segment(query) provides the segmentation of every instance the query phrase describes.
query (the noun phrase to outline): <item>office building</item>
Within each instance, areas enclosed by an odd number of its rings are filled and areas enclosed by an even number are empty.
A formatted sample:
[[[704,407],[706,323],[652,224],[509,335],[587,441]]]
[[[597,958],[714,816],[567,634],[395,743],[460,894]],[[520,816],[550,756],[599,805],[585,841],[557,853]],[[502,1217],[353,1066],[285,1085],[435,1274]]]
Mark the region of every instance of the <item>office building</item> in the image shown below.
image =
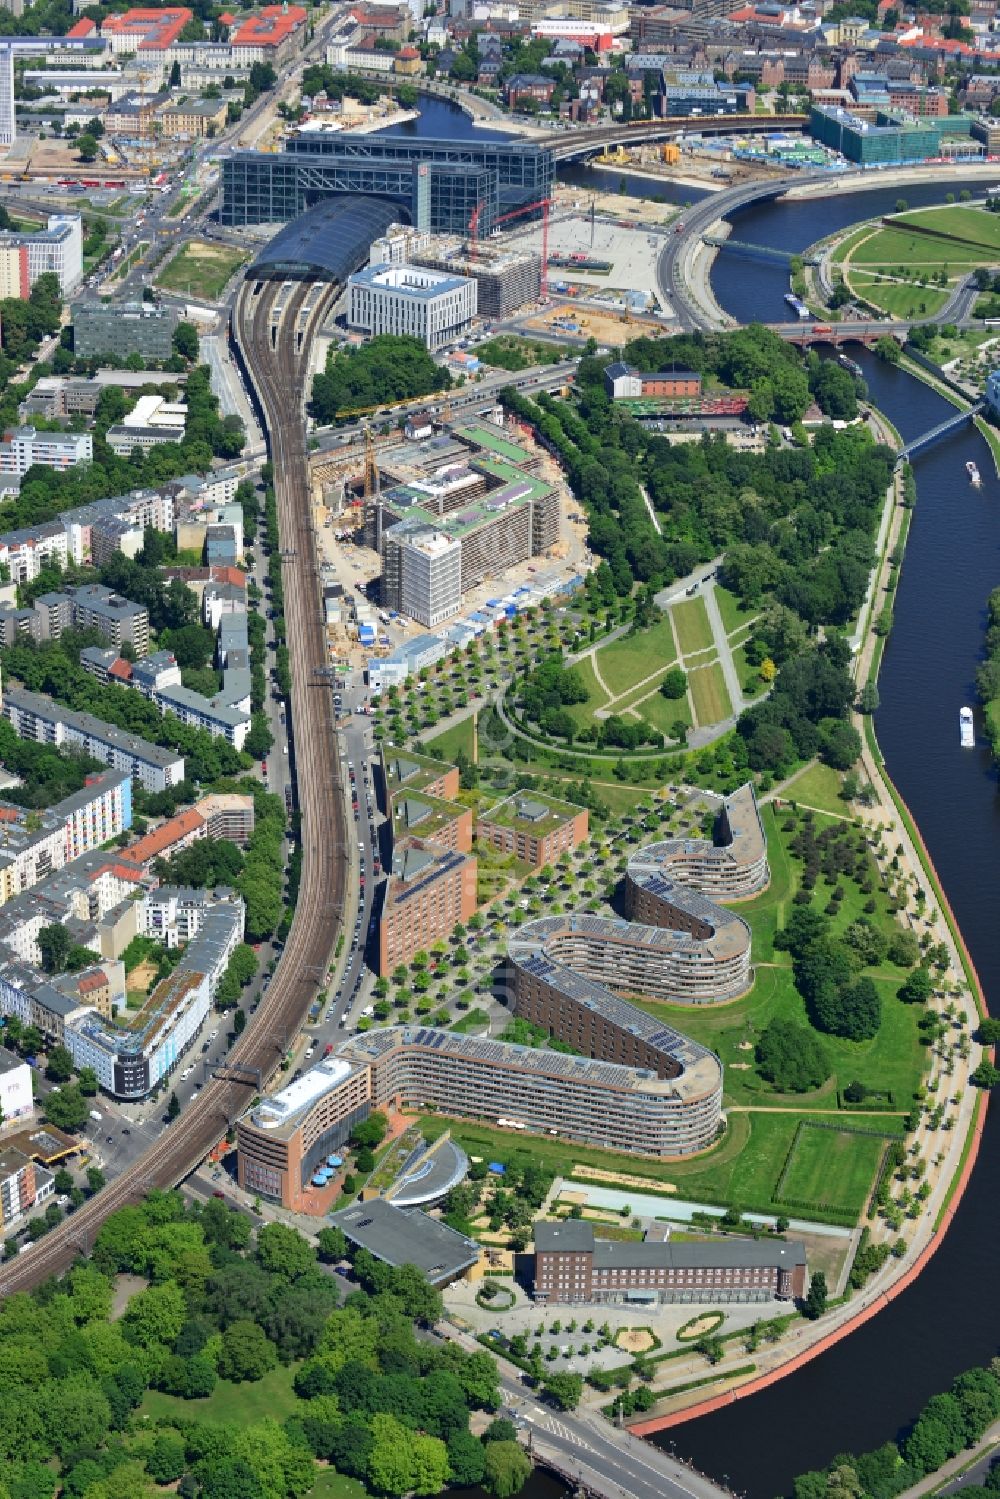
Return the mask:
[[[387,753],[384,744],[380,750],[380,769],[388,800],[418,792],[453,803],[461,787],[458,767],[409,750],[401,751],[391,750]]]
[[[597,1238],[592,1224],[569,1220],[562,1222],[537,1222],[534,1229],[535,1254],[533,1299],[547,1305],[631,1305],[763,1303],[799,1299],[806,1293],[806,1255],[802,1242],[729,1238],[700,1242],[673,1243],[653,1231],[641,1242]]]
[[[4,1124],[29,1115],[33,1108],[32,1070],[28,1063],[6,1048],[0,1047],[0,1120]]]
[[[589,829],[588,810],[541,793],[521,792],[503,800],[477,819],[476,836],[478,841],[487,843],[501,854],[511,854],[537,868],[556,862],[562,853],[570,852],[586,839]]]
[[[392,1266],[413,1265],[423,1273],[432,1286],[443,1287],[466,1275],[481,1262],[483,1251],[479,1243],[415,1208],[406,1209],[379,1198],[357,1203],[330,1215],[330,1223],[340,1229],[355,1248],[363,1248],[381,1262]]]
[[[838,107],[824,107],[812,105],[809,129],[814,139],[839,152],[849,161],[864,166],[881,166],[937,158],[943,155],[981,155],[981,146],[971,139],[973,120],[969,115],[922,116],[916,118],[900,111],[876,110],[874,122],[855,112]]]
[[[210,138],[226,126],[228,105],[225,99],[190,99],[183,104],[161,111],[159,120],[164,136],[171,138],[198,139]]]
[[[250,223],[294,220],[321,197],[338,194],[391,199],[405,205],[416,228],[463,235],[477,211],[479,235],[488,235],[500,215],[535,204],[552,195],[555,161],[550,148],[532,141],[457,141],[370,134],[301,132],[291,137],[282,153],[238,152],[223,162],[223,198],[219,220],[234,227]]]
[[[326,1164],[328,1154],[342,1149],[355,1125],[368,1116],[370,1105],[368,1068],[328,1056],[278,1092],[266,1097],[240,1121],[237,1128],[238,1180],[243,1189],[275,1201],[291,1211],[302,1211],[311,1176]]]
[[[440,847],[463,853],[471,853],[473,844],[473,818],[472,809],[454,801],[448,801],[417,790],[392,798],[390,805],[391,828],[394,841],[409,836],[417,836]]]
[[[406,836],[396,843],[388,876],[379,926],[379,973],[390,974],[398,964],[408,962],[416,952],[430,948],[436,940],[447,938],[457,923],[468,921],[477,908],[476,889],[477,862],[474,856],[441,846],[423,837]]]
[[[426,627],[432,628],[461,610],[461,546],[460,542],[427,525],[401,536],[399,544],[400,591],[401,611]]]
[[[0,145],[9,146],[13,144],[16,138],[14,50],[10,45],[0,46]]]
[[[138,354],[145,359],[168,359],[173,351],[173,334],[178,322],[176,307],[138,302],[79,302],[72,307],[74,350],[78,357],[94,358],[106,355],[124,359],[131,354]]]
[[[449,275],[422,267],[394,266],[369,267],[354,274],[348,280],[348,326],[362,330],[369,338],[382,334],[405,335],[417,338],[432,352],[458,341],[468,329],[477,309],[477,283],[471,279]]]
[[[62,294],[67,295],[74,291],[82,276],[83,237],[81,216],[77,214],[50,214],[45,229],[0,232],[0,280],[4,296],[26,298],[40,276],[49,273],[56,274]],[[4,58],[10,56],[9,50],[0,44],[0,133],[3,129]]]
[[[234,63],[238,66],[248,67],[257,62],[270,63],[277,68],[291,57],[300,42],[305,40],[304,29],[308,14],[305,8],[294,4],[284,3],[263,6],[241,19],[231,33],[229,41]]]
[[[2,712],[21,738],[62,746],[77,746],[112,768],[127,771],[144,789],[155,792],[180,783],[184,778],[184,758],[105,722],[88,713],[77,713],[45,695],[6,685],[3,693]]]
[[[0,474],[24,475],[34,464],[62,471],[93,460],[93,439],[89,433],[37,431],[32,425],[16,428],[8,439],[0,443]]]
[[[429,267],[452,276],[474,279],[477,289],[476,314],[485,319],[507,318],[526,305],[539,301],[541,274],[541,256],[531,251],[505,248],[480,241],[475,245],[475,254],[471,253],[467,237],[456,238],[429,236],[425,247],[414,251],[410,258],[413,264]]]
[[[114,56],[131,55],[142,61],[162,66],[166,59],[165,55],[193,18],[193,12],[185,7],[165,7],[161,9],[133,7],[123,13],[106,16],[101,23],[101,37]]]

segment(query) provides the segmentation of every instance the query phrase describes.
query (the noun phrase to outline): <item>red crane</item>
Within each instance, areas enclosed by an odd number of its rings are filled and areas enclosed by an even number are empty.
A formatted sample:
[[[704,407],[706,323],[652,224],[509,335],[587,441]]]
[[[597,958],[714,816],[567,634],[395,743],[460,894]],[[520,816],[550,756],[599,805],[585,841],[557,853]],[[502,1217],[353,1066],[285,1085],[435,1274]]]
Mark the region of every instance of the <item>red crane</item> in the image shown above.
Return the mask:
[[[540,295],[542,300],[546,300],[548,292],[548,236],[549,212],[552,202],[549,197],[519,207],[494,220],[493,228],[533,211],[541,210],[542,218],[542,239],[540,285]],[[469,249],[470,259],[475,259],[478,252],[479,237],[478,232],[479,221],[485,205],[481,200],[474,209],[469,222]]]

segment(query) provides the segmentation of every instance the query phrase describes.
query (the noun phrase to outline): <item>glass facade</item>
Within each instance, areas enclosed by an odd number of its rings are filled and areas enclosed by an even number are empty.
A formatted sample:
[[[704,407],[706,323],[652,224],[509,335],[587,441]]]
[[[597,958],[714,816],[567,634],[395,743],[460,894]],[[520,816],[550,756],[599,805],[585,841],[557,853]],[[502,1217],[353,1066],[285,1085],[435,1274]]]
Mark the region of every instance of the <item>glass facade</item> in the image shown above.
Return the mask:
[[[551,196],[555,167],[551,150],[535,143],[458,142],[401,139],[376,135],[346,136],[340,133],[329,136],[292,136],[282,154],[243,152],[224,161],[221,222],[231,226],[290,220],[321,199],[340,194],[375,196],[398,202],[414,224],[437,232],[465,233],[477,208],[479,233],[488,233],[501,215]]]

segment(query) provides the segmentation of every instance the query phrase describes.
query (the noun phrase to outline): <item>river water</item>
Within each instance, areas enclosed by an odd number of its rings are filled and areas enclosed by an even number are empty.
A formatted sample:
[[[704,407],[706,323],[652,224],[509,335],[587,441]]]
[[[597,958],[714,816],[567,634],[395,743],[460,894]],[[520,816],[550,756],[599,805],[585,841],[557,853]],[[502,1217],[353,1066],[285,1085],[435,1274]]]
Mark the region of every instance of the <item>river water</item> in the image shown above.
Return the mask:
[[[971,426],[941,441],[914,461],[918,498],[896,601],[895,624],[883,661],[876,727],[888,770],[919,825],[982,980],[991,1010],[1000,991],[1000,934],[996,872],[1000,867],[1000,800],[989,753],[983,742],[973,751],[959,750],[958,708],[974,701],[973,674],[982,653],[986,595],[1000,582],[1000,481],[987,443]],[[987,1295],[996,1261],[996,1198],[1000,1180],[1000,1105],[989,1112],[977,1166],[950,1231],[916,1283],[859,1331],[785,1380],[714,1415],[686,1423],[661,1440],[699,1468],[755,1499],[788,1493],[796,1473],[825,1464],[839,1451],[864,1450],[903,1433],[924,1402],[967,1366],[988,1361],[1000,1346]],[[758,204],[734,216],[734,234],[742,240],[795,251],[856,220],[892,211],[901,195],[913,206],[939,201],[966,184],[950,176],[939,185],[909,185],[799,202]],[[784,319],[787,270],[730,252],[719,255],[711,281],[720,304],[740,321]],[[935,425],[955,409],[924,385],[859,348],[850,350],[861,365],[873,399],[907,440]],[[429,135],[480,133],[453,105],[427,105],[416,128]],[[610,175],[577,166],[568,178],[582,187],[605,189]],[[553,1499],[552,1480],[537,1474],[525,1491],[527,1499]],[[963,464],[972,457],[985,479],[979,492],[969,486]],[[637,195],[650,194],[650,182],[633,177],[628,185]]]

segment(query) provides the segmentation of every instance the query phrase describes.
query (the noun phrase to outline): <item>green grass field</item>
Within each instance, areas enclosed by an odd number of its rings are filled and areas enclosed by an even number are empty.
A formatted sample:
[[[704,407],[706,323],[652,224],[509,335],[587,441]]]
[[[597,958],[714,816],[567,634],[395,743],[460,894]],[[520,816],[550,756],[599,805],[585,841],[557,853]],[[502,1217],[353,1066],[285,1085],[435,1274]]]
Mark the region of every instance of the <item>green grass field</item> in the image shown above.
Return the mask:
[[[797,1134],[780,1185],[780,1198],[801,1211],[804,1204],[859,1214],[865,1205],[885,1147],[885,1141],[850,1129],[832,1130],[806,1126]]]
[[[732,653],[735,667],[745,696],[752,699],[760,697],[768,691],[768,685],[760,677],[758,668],[749,664],[746,657],[745,647],[740,645],[733,648]]]
[[[219,1380],[212,1394],[204,1399],[189,1400],[152,1390],[147,1392],[140,1408],[141,1415],[165,1421],[197,1420],[217,1424],[232,1422],[247,1424],[270,1417],[280,1422],[292,1414],[301,1405],[291,1386],[298,1365],[277,1367],[257,1382],[235,1384],[225,1380]]]
[[[211,301],[217,300],[233,274],[251,258],[249,253],[234,248],[197,241],[190,241],[157,273],[156,282],[163,289]]]
[[[673,618],[680,650],[685,656],[710,648],[713,644],[713,637],[705,603],[703,599],[699,597],[685,600],[671,606],[671,613]]]
[[[894,228],[886,228],[875,232],[855,247],[847,269],[882,266],[896,270],[927,268],[936,269],[946,264],[956,271],[983,261],[987,256],[981,248],[957,243],[926,235],[913,234]]]
[[[889,316],[907,319],[918,316],[931,316],[943,307],[951,293],[949,288],[925,287],[910,282],[890,281],[871,275],[852,272],[849,276],[850,285],[864,300],[884,310]]]
[[[844,801],[839,795],[843,782],[842,774],[818,762],[807,767],[782,789],[782,798],[795,801],[819,810],[842,816],[850,814],[850,804]]]
[[[688,696],[679,699],[667,700],[657,691],[635,705],[635,711],[653,728],[666,735],[671,735],[674,722],[681,721],[690,727],[693,720]]]
[[[474,746],[473,719],[472,715],[434,737],[424,741],[426,753],[434,757],[453,763],[460,752],[465,754],[471,761]]]
[[[716,583],[715,594],[720,612],[727,635],[731,635],[745,625],[754,617],[757,611],[744,609],[736,595],[721,585]]]
[[[649,628],[620,638],[603,647],[596,653],[598,671],[613,693],[623,694],[654,673],[663,670],[676,659],[677,653],[670,618],[666,615]]]
[[[980,246],[994,252],[1000,251],[1000,224],[996,216],[981,208],[962,205],[947,205],[904,213],[894,218],[895,223],[906,225],[915,224],[926,230],[953,237],[973,246]]]
[[[858,245],[872,233],[872,226],[866,223],[854,230],[841,241],[832,255],[832,263],[841,264],[855,249]]]
[[[732,716],[732,706],[720,665],[716,662],[690,671],[688,681],[696,719],[701,726],[716,724]]]

